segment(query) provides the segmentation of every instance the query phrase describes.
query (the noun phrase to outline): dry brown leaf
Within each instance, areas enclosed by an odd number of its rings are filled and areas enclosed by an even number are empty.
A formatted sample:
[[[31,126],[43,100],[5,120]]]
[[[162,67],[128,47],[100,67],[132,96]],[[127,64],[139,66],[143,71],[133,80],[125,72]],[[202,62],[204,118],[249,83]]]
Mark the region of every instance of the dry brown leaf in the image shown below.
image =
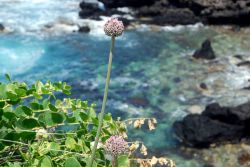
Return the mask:
[[[133,124],[133,121],[131,120],[129,121],[128,122],[129,125]]]
[[[136,142],[132,144],[129,148],[130,151],[133,152],[138,149],[139,145],[139,142]]]
[[[145,121],[145,119],[139,119],[135,121],[134,122],[134,127],[137,128],[141,128],[142,124],[143,125]]]
[[[152,118],[152,122],[155,124],[157,124],[157,120],[154,118]]]
[[[145,145],[142,144],[140,150],[140,151],[145,157],[147,154],[147,147],[146,149]]]
[[[150,120],[148,120],[148,126],[150,131],[155,130],[155,126],[153,122]]]
[[[168,162],[166,158],[161,158],[163,157],[159,158],[158,159],[158,160],[161,166],[162,165],[166,165]]]
[[[153,165],[157,164],[158,160],[155,156],[153,156],[150,162],[151,164],[152,165]]]

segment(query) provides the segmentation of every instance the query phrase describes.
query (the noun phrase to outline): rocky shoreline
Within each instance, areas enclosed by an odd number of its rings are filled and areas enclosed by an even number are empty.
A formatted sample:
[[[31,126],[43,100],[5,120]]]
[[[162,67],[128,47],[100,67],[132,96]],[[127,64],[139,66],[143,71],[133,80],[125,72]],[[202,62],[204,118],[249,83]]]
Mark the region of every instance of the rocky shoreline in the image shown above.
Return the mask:
[[[250,26],[250,19],[249,21],[250,14],[250,0],[149,0],[145,1],[137,0],[139,1],[127,0],[103,0],[97,1],[94,4],[93,1],[88,1],[84,0],[80,5],[81,11],[79,12],[79,16],[84,19],[90,19],[101,20],[100,16],[110,16],[115,15],[124,21],[126,25],[136,23],[140,23],[162,25],[183,25],[194,24],[200,22],[204,24],[215,25],[228,25]]]
[[[209,147],[213,144],[224,143],[233,142],[231,143],[236,143],[245,139],[249,138],[250,134],[249,127],[250,129],[250,102],[243,104],[236,107],[223,107],[216,103],[211,104],[207,106],[205,110],[200,114],[191,114],[185,117],[182,121],[178,121],[174,123],[173,127],[176,135],[177,135],[179,140],[185,145],[193,147],[201,148],[205,148]]]
[[[41,31],[52,32],[81,32],[88,33],[100,25],[110,16],[117,17],[123,21],[124,25],[130,28],[136,28],[140,25],[164,26],[168,25],[172,26],[179,25],[193,25],[197,23],[201,23],[205,25],[232,25],[238,27],[250,25],[250,0],[148,0],[144,1],[140,0],[137,1],[131,0],[82,0],[79,5],[77,2],[73,7],[77,10],[77,6],[79,6],[79,17],[76,15],[73,20],[63,16],[52,22],[44,23]],[[17,30],[24,31],[18,27],[14,27],[9,23],[3,20],[0,24],[0,32],[13,32]],[[30,28],[29,31],[33,32],[38,29],[35,25],[34,28]]]
[[[237,106],[227,107],[222,106],[218,103],[214,103],[207,105],[203,111],[194,107],[194,109],[191,109],[191,114],[187,115],[183,120],[177,121],[173,124],[173,129],[176,136],[179,141],[184,145],[188,147],[199,148],[208,148],[212,145],[217,144],[234,143],[238,143],[245,139],[249,139],[250,135],[250,102],[246,102]],[[211,41],[208,39],[202,43],[201,48],[197,49],[194,53],[192,57],[195,59],[205,59],[209,61],[216,59],[216,55],[211,45]],[[238,67],[245,66],[249,66],[249,61],[244,61],[241,55],[236,55],[234,57],[239,58],[237,59],[242,60],[234,65]],[[205,83],[200,83],[200,90],[207,90],[208,88]],[[248,90],[250,87],[243,87],[242,90]]]
[[[201,161],[202,167],[242,166],[249,166],[250,162],[249,149],[249,141],[250,134],[249,130],[250,126],[250,101],[241,101],[239,96],[235,92],[235,102],[237,99],[238,103],[219,104],[216,99],[211,104],[205,105],[205,109],[197,104],[187,109],[188,115],[181,120],[174,123],[173,128],[174,135],[181,144],[177,149],[177,153],[188,160],[196,159],[197,161]],[[220,54],[213,49],[211,42],[208,38],[202,43],[200,48],[195,51],[192,56],[195,59],[194,63],[208,62],[217,64],[220,60]],[[243,56],[239,54],[227,55],[232,66],[236,69],[243,69],[249,71],[249,66],[248,55]],[[249,82],[249,75],[247,75],[246,80],[238,82],[244,83],[242,86],[232,89],[229,87],[225,90],[233,92],[245,91],[248,95],[249,86],[247,86]],[[214,87],[208,86],[206,82],[200,82],[199,86],[201,91],[210,91]],[[235,73],[238,73],[234,70]],[[231,32],[234,33],[238,32]]]

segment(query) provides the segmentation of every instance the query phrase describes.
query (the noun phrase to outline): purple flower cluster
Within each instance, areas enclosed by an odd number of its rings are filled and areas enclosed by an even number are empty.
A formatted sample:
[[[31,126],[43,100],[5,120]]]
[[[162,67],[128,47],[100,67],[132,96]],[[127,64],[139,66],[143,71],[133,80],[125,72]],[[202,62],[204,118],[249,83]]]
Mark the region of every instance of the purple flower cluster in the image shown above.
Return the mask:
[[[116,18],[112,18],[106,22],[104,26],[104,31],[106,35],[111,36],[117,37],[118,36],[122,35],[122,34],[124,30],[124,26],[122,21],[120,21]]]
[[[122,154],[126,154],[128,151],[128,147],[129,149],[128,143],[124,140],[122,136],[112,136],[106,141],[105,146],[105,148],[108,154],[112,155],[111,156],[115,157]]]

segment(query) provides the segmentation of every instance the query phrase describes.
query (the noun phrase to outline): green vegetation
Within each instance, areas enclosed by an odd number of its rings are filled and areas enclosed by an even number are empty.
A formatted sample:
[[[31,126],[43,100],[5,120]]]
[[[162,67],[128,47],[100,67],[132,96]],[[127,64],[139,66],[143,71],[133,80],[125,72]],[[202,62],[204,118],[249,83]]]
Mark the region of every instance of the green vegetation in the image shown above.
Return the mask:
[[[69,98],[71,87],[65,83],[59,82],[53,83],[49,81],[45,83],[38,81],[34,84],[30,86],[22,82],[12,81],[8,74],[6,77],[9,83],[0,83],[0,166],[7,167],[75,167],[86,166],[91,155],[99,123],[97,115],[94,108],[96,104],[88,104],[88,102],[77,99],[73,99]],[[105,143],[111,136],[118,135],[126,138],[127,135],[126,130],[129,125],[139,129],[147,123],[149,130],[154,130],[156,122],[155,118],[133,118],[123,121],[113,119],[110,113],[104,114],[103,127],[100,134],[100,140],[95,155],[92,167],[110,166],[114,166],[113,159],[110,159],[105,148]],[[141,153],[145,158],[147,155],[147,149],[140,140],[133,142],[128,142],[129,148],[127,153],[117,157],[117,165],[121,167],[136,166],[137,163],[141,166],[148,166],[156,164],[174,166],[172,161],[162,157],[158,158],[155,157],[143,159],[134,157],[133,153]]]
[[[97,115],[94,109],[94,104],[90,105],[84,100],[66,98],[70,93],[71,87],[65,83],[59,82],[53,83],[49,82],[43,83],[38,81],[33,85],[29,87],[26,83],[12,82],[7,74],[6,76],[10,83],[0,83],[0,156],[0,166],[18,167],[21,166],[38,166],[42,167],[59,166],[72,167],[85,166],[91,153],[91,149],[97,131],[98,123]],[[120,121],[114,121],[110,114],[105,114],[103,124],[103,129],[100,136],[100,140],[103,144],[112,134],[119,134],[125,132],[125,128]],[[93,166],[109,166],[109,162],[105,160],[104,151],[102,147],[97,150],[95,160]]]

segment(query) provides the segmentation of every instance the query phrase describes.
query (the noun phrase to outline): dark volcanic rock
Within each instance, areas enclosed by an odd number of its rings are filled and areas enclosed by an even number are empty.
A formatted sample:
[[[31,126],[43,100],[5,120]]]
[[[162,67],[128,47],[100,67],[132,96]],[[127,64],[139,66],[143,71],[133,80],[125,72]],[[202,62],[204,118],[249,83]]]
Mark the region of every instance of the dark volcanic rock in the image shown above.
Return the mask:
[[[124,13],[119,11],[116,9],[115,8],[111,9],[105,10],[99,7],[100,6],[96,3],[85,2],[81,2],[80,5],[81,11],[79,12],[79,16],[84,19],[88,18],[90,19],[97,20],[101,20],[100,17],[101,16],[110,16],[114,14],[121,15],[125,14]]]
[[[131,21],[125,18],[121,17],[117,17],[118,19],[119,20],[123,22],[123,24],[125,27],[129,26]]]
[[[138,16],[158,16],[164,14],[169,8],[170,7],[168,1],[164,0],[160,0],[162,1],[157,1],[157,2],[150,6],[145,6],[138,8],[137,13]]]
[[[246,25],[250,25],[250,19],[249,21],[250,13],[250,7],[247,7],[243,9],[237,9],[237,6],[233,7],[235,8],[229,9],[225,9],[221,11],[222,10],[214,10],[207,16],[207,20],[209,24],[235,24],[244,26]]]
[[[209,118],[223,122],[231,124],[244,125],[245,125],[246,129],[249,124],[250,118],[250,102],[243,104],[236,107],[222,107],[218,104],[216,103],[208,105],[205,110],[202,114],[209,117]],[[249,133],[250,135],[250,132]]]
[[[201,89],[206,90],[208,89],[207,85],[205,83],[201,83],[200,86]]]
[[[250,23],[249,17],[250,15],[250,1],[248,0],[220,0],[219,2],[216,0],[170,0],[170,4],[171,3],[178,7],[187,7],[192,10],[195,14],[200,16],[204,18],[208,24],[230,24],[245,25],[249,25]]]
[[[214,166],[210,164],[207,164],[202,167],[214,167]]]
[[[250,102],[243,104],[236,107],[222,107],[217,103],[215,103],[208,105],[201,115],[191,114],[185,117],[182,121],[178,121],[174,123],[173,127],[175,132],[177,136],[185,145],[195,147],[207,147],[213,143],[218,143],[232,141],[240,141],[242,138],[250,136]]]
[[[174,79],[173,77],[173,82],[175,83],[179,83],[183,80],[179,77],[175,77]]]
[[[206,24],[230,24],[243,26],[250,25],[250,0],[185,0],[99,0],[105,5],[106,11],[104,8],[100,8],[97,3],[92,3],[82,2],[80,6],[82,10],[79,12],[80,17],[84,18],[99,19],[100,15],[110,16],[114,14],[122,14],[116,9],[119,7],[127,7],[132,8],[134,12],[130,13],[133,16],[140,21],[143,16],[151,19],[146,23],[162,25],[175,25],[180,24],[184,25],[189,24],[193,24],[198,22],[202,22]]]
[[[240,67],[241,66],[250,66],[250,61],[244,61],[239,63],[236,65]]]
[[[234,57],[240,60],[243,60],[244,58],[244,56],[242,55],[234,55]]]
[[[191,10],[187,8],[178,8],[172,7],[170,3],[168,1],[164,0],[161,0],[154,3],[154,4],[150,6],[145,6],[137,9],[137,17],[151,17],[152,19],[150,23],[156,24],[159,25],[176,25],[180,24],[184,25],[198,23],[196,22],[201,22],[201,18],[195,15],[192,10]]]
[[[110,15],[111,13],[116,14],[117,10],[113,9],[120,7],[131,7],[137,10],[136,15],[139,17],[144,16],[148,16],[152,18],[154,24],[170,24],[174,25],[179,24],[192,24],[198,22],[213,24],[229,24],[246,25],[250,25],[250,19],[249,21],[250,11],[250,0],[221,0],[218,4],[218,0],[136,0],[138,1],[130,0],[99,0],[109,9],[105,12],[100,9],[97,4],[91,3],[82,2],[80,6],[82,10],[79,14],[82,18],[90,17],[94,18],[101,15]],[[108,12],[111,8],[114,12]],[[91,16],[94,15],[95,17]]]
[[[200,19],[194,15],[194,13],[190,10],[186,8],[182,9],[169,9],[164,12],[164,14],[157,16],[153,17],[153,23],[159,25],[167,25],[165,24],[172,25],[176,25],[180,24],[185,25],[194,24],[198,22],[199,22]]]
[[[181,122],[175,122],[173,126],[176,134],[181,140],[182,142],[188,146],[197,147],[208,147],[213,143],[217,143],[225,141],[232,141],[236,139],[237,135],[239,139],[243,134],[243,126],[233,125],[232,125],[217,121],[218,120],[213,120],[206,116],[200,115],[188,115],[188,116],[184,118]]]
[[[103,12],[103,10],[99,8],[98,4],[96,3],[81,2],[80,4],[81,12],[80,10],[79,15],[81,18],[85,18],[92,17],[97,15],[101,15]]]
[[[3,26],[4,25],[0,23],[0,31],[2,31],[6,28]]]
[[[245,126],[247,130],[250,126],[250,102],[243,104],[236,107],[230,108],[230,114],[235,115],[236,118],[234,119],[238,120],[239,123],[243,123]],[[246,134],[250,134],[250,130],[249,132]]]
[[[78,28],[80,29],[77,31],[81,32],[86,33],[90,32],[90,27],[86,26],[82,26]]]
[[[246,86],[246,87],[241,88],[244,90],[250,90],[250,86]]]
[[[202,44],[201,48],[196,51],[195,52],[193,55],[193,57],[199,59],[199,58],[204,59],[209,59],[207,60],[215,59],[216,57],[212,47],[211,44],[210,40],[206,39],[208,40],[205,40]]]

